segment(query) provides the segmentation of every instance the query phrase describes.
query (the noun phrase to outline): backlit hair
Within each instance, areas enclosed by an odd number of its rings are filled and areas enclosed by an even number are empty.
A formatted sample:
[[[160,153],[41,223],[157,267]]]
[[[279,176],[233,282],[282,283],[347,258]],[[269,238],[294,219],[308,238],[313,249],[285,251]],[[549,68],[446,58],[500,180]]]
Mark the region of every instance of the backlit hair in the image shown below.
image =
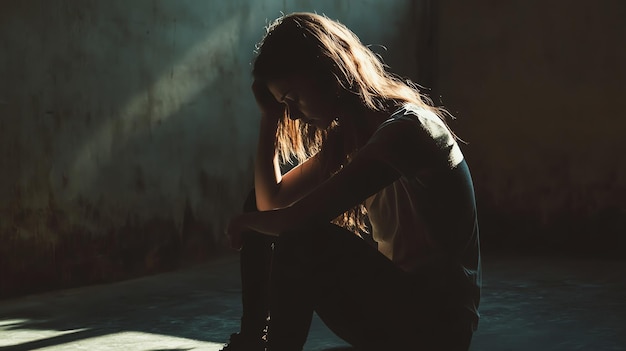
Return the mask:
[[[392,112],[403,104],[410,103],[432,110],[444,120],[445,110],[433,107],[429,99],[421,94],[413,83],[387,71],[386,67],[377,55],[364,45],[352,31],[342,24],[324,16],[311,13],[295,13],[279,17],[266,28],[266,33],[256,48],[257,55],[255,59],[252,72],[254,79],[265,83],[297,74],[311,75],[325,87],[337,90],[342,105],[347,109],[364,109]],[[351,140],[350,131],[341,129],[341,124],[334,123],[326,130],[320,130],[299,120],[290,120],[286,115],[280,119],[277,134],[277,150],[283,162],[289,162],[294,159],[300,162],[320,151],[326,164],[326,170],[332,174],[350,159],[351,154],[356,151],[359,145],[346,145],[345,140]],[[363,205],[342,215],[336,222],[352,229],[362,230],[365,228],[363,218],[365,214]]]

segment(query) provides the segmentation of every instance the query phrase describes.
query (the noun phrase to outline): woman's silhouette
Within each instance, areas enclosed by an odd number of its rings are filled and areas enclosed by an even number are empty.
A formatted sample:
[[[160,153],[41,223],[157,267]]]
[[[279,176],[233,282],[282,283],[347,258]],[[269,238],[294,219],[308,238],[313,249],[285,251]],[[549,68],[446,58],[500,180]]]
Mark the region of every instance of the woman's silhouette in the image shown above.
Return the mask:
[[[473,186],[469,170],[456,138],[444,121],[445,111],[432,105],[412,83],[389,73],[379,59],[345,26],[324,16],[308,13],[296,13],[280,17],[270,25],[258,48],[253,70],[254,82],[252,86],[261,114],[255,169],[255,189],[248,200],[245,213],[231,220],[228,230],[232,246],[241,250],[243,297],[243,313],[240,333],[234,334],[224,350],[301,350],[306,340],[313,312],[317,313],[333,332],[358,349],[370,350],[467,350],[477,323],[480,292],[480,264],[479,237]],[[299,161],[293,169],[281,175],[280,164],[295,159]],[[361,236],[369,228],[375,245],[368,244]]]

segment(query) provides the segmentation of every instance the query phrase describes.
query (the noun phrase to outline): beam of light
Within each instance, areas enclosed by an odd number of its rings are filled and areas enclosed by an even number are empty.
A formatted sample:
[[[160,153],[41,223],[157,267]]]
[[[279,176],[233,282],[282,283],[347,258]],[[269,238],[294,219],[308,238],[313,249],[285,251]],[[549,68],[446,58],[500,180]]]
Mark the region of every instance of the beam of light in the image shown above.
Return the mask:
[[[59,331],[53,330],[28,329],[28,324],[35,322],[42,322],[40,321],[34,321],[23,319],[16,319],[12,320],[4,320],[0,321],[0,342],[0,348],[8,347],[57,337],[64,335],[76,333],[87,330],[86,328]]]
[[[86,350],[111,351],[141,351],[164,350],[189,350],[218,351],[223,347],[224,343],[197,340],[160,334],[132,331],[127,331],[86,338],[79,337],[75,340],[64,342],[50,342],[50,346],[34,346],[36,350],[45,351],[82,351]],[[81,329],[62,331],[25,329],[3,331],[4,337],[0,339],[0,347],[12,347],[17,348],[24,344],[56,338],[62,336],[81,332],[89,329]]]
[[[145,131],[135,127],[140,118],[145,125],[145,118],[149,119],[149,128],[165,121],[177,112],[200,93],[202,89],[215,81],[219,74],[219,67],[211,62],[232,55],[232,45],[238,41],[240,34],[240,15],[234,15],[212,30],[207,37],[189,50],[180,60],[164,73],[146,89],[129,99],[127,104],[121,108],[115,117],[108,118],[80,148],[70,165],[68,172],[73,178],[71,185],[71,193],[77,194],[91,185],[100,165],[105,164],[112,157],[111,152],[112,148],[131,140],[134,135]]]
[[[9,319],[5,320],[0,320],[0,330],[3,330],[9,327],[18,325],[22,325],[29,322],[29,320],[27,319]]]
[[[171,350],[218,351],[224,346],[224,343],[220,343],[196,340],[172,336],[142,332],[129,331],[116,333],[85,339],[70,342],[59,345],[44,347],[37,350],[50,351],[66,350],[68,351],[77,350],[120,351],[118,350],[133,351]]]

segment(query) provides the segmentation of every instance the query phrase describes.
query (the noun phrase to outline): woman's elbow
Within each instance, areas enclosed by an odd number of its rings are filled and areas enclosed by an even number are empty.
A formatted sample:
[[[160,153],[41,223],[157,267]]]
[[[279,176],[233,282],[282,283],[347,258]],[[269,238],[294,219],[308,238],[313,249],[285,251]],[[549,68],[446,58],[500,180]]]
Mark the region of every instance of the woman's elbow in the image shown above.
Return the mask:
[[[287,207],[291,204],[286,204],[282,202],[281,202],[279,198],[268,199],[268,198],[261,197],[257,195],[256,202],[258,211],[266,211],[275,210]]]

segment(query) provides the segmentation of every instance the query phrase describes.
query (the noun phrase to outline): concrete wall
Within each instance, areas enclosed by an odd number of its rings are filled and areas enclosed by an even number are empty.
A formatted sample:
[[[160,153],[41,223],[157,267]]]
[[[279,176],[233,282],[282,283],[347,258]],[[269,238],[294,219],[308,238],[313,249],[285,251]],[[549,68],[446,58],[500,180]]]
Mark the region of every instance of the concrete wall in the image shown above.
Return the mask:
[[[475,177],[485,249],[517,248],[525,251],[558,250],[618,256],[626,251],[626,155],[622,152],[625,128],[626,63],[626,11],[623,1],[472,1],[375,1],[357,0],[295,1],[195,0],[80,1],[4,0],[0,14],[0,296],[78,284],[107,281],[172,268],[209,257],[225,248],[222,232],[228,219],[239,207],[252,182],[251,167],[258,115],[249,89],[251,53],[267,22],[283,12],[318,11],[349,25],[361,38],[381,53],[393,70],[434,88],[431,94],[459,117],[451,126],[470,144],[463,147]]]
[[[535,250],[562,250],[584,254],[625,257],[626,238],[626,155],[624,148],[626,125],[626,4],[622,1],[482,1],[469,2],[441,1],[438,8],[437,91],[458,119],[453,125],[470,144],[465,149],[475,175],[483,227],[483,243],[488,247],[520,247]]]
[[[258,116],[249,88],[252,51],[267,22],[283,12],[306,11],[322,12],[350,26],[366,43],[387,45],[389,55],[378,49],[396,71],[409,76],[415,72],[414,17],[419,10],[412,1],[301,1],[189,0],[83,1],[5,0],[0,15],[0,296],[70,285],[106,281],[176,267],[182,263],[201,260],[224,247],[222,231],[228,219],[239,207],[252,182],[252,159]]]

